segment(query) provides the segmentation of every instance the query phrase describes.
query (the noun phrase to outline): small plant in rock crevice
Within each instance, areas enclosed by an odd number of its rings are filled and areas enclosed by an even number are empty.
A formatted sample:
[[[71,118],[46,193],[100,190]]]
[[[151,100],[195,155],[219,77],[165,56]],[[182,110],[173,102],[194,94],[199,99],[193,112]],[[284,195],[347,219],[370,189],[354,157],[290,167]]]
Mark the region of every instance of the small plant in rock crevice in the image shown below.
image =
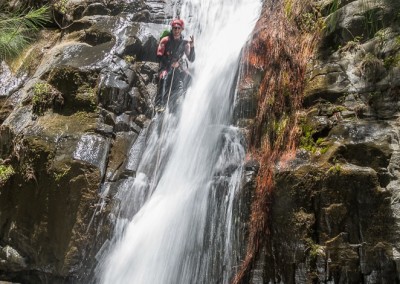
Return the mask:
[[[58,107],[63,105],[64,100],[60,92],[55,89],[50,84],[43,82],[37,82],[33,88],[32,105],[32,109],[33,113],[39,115],[43,115],[46,110],[53,107]]]
[[[398,67],[400,64],[400,54],[396,54],[398,55],[391,55],[386,57],[383,61],[384,67],[387,69],[389,69],[393,67]]]
[[[345,46],[341,47],[339,47],[339,52],[349,52],[355,50],[357,50],[361,45],[360,41],[361,43],[362,38],[361,36],[357,36],[352,40],[347,42]]]
[[[338,174],[342,172],[342,170],[343,170],[341,165],[339,163],[335,163],[335,165],[334,165],[328,169],[328,173]]]
[[[0,186],[4,185],[9,179],[11,176],[15,174],[15,171],[11,165],[0,165]]]
[[[124,58],[125,61],[132,64],[133,63],[134,63],[136,59],[135,56],[127,55],[125,55]]]
[[[56,169],[58,170],[54,172],[54,178],[57,183],[59,181],[69,173],[71,169],[71,167],[67,165],[66,165],[62,167],[58,169]]]
[[[70,0],[56,0],[53,5],[56,10],[62,14],[66,14],[68,10],[67,9],[67,5],[69,1]]]

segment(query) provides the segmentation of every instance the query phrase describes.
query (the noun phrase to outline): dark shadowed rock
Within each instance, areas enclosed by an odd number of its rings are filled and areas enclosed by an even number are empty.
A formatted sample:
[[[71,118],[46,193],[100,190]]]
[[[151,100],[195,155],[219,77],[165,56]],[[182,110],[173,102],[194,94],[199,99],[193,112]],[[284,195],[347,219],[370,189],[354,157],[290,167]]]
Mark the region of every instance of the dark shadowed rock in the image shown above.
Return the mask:
[[[85,9],[82,14],[83,16],[100,15],[108,15],[112,12],[102,4],[100,3],[94,3],[89,5],[85,8]]]

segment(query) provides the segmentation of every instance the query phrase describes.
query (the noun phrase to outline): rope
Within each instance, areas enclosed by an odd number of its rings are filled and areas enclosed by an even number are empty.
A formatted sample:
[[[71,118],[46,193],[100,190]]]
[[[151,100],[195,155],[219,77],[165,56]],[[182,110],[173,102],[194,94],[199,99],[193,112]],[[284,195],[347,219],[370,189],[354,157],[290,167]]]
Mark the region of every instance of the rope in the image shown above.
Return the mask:
[[[172,88],[174,77],[175,69],[177,68],[173,68],[172,79],[171,77],[171,82],[168,95],[167,102],[166,110],[169,111],[169,101]]]

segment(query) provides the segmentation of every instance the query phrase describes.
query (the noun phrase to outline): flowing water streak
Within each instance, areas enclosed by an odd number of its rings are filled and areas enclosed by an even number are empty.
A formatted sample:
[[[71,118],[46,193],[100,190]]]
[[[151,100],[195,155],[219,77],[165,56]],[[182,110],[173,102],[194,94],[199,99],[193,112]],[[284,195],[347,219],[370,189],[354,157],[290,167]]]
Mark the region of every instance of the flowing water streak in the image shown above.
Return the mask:
[[[100,274],[100,283],[141,283],[145,284],[174,283],[216,283],[218,279],[210,280],[209,275],[215,260],[229,265],[229,261],[209,258],[215,253],[215,246],[208,244],[212,241],[213,229],[221,226],[207,223],[211,211],[210,204],[210,190],[216,190],[214,176],[227,167],[227,163],[237,164],[236,169],[229,175],[235,179],[228,181],[228,188],[235,191],[240,179],[240,164],[243,157],[243,149],[234,137],[238,135],[229,125],[231,115],[232,89],[237,72],[240,52],[258,17],[261,4],[259,0],[193,0],[182,4],[181,18],[188,17],[193,28],[196,41],[196,70],[193,83],[183,103],[180,119],[175,131],[168,128],[175,127],[176,123],[169,123],[169,114],[165,114],[166,126],[162,127],[163,133],[177,132],[163,140],[169,150],[168,158],[160,171],[160,178],[151,196],[123,230],[119,240],[104,262]],[[154,157],[146,157],[146,153],[157,151],[157,145],[152,138],[159,137],[156,133],[159,127],[154,127],[148,145],[141,163],[154,163]],[[233,192],[229,192],[223,202],[231,202]],[[228,206],[223,214],[231,215],[232,208]],[[227,282],[232,273],[224,273],[224,282]],[[225,245],[224,252],[229,259],[229,245]],[[138,170],[145,169],[147,165],[141,165]],[[231,271],[233,267],[225,267],[226,271]],[[230,230],[230,223],[223,228]],[[233,159],[228,156],[234,152]],[[229,231],[225,236],[229,239]],[[220,216],[215,216],[214,221]],[[141,180],[145,180],[141,174]]]

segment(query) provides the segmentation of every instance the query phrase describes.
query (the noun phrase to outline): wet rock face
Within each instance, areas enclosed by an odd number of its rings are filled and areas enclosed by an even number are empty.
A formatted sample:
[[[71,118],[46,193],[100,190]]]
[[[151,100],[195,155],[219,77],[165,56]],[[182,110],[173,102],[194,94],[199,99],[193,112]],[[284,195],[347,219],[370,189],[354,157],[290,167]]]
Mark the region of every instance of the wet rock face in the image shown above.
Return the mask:
[[[69,17],[59,22],[65,26],[62,33],[53,32],[51,39],[44,37],[37,59],[25,72],[12,72],[6,64],[0,66],[0,80],[8,83],[0,87],[0,280],[24,283],[75,283],[82,282],[95,263],[95,255],[110,233],[110,220],[101,218],[107,215],[107,208],[99,207],[99,190],[105,182],[111,187],[134,174],[133,170],[128,170],[127,159],[136,140],[153,114],[153,102],[156,90],[156,76],[158,69],[155,52],[159,32],[166,27],[159,22],[166,17],[162,8],[164,3],[160,1],[70,1]]]
[[[310,78],[304,101],[304,112],[302,124],[303,138],[296,158],[285,167],[278,169],[276,175],[276,188],[273,205],[271,249],[265,260],[265,278],[288,283],[395,283],[399,281],[399,201],[399,126],[398,122],[399,108],[400,66],[400,19],[398,14],[400,3],[392,1],[359,1],[341,1],[339,6],[333,8],[335,1],[327,1],[324,10],[328,24],[319,52],[309,68]]]

